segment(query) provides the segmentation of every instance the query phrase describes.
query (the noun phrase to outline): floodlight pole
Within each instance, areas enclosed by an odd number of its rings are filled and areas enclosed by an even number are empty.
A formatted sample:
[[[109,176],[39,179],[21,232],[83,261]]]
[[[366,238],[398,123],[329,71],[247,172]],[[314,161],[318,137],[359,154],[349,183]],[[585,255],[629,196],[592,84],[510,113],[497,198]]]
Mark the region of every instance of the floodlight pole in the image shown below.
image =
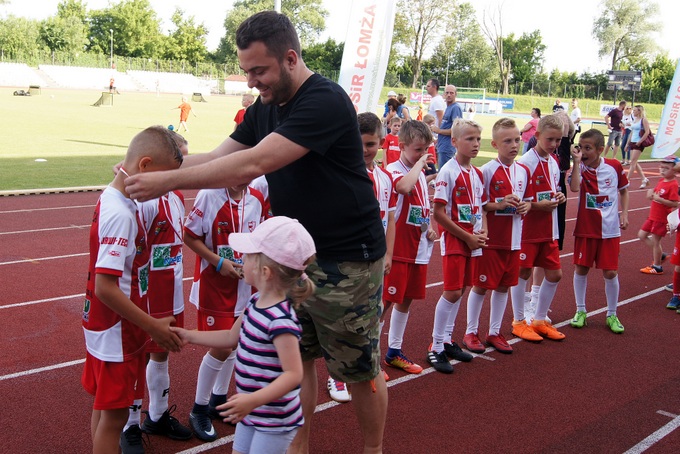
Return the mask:
[[[275,0],[275,10],[277,13],[281,13],[281,0]]]
[[[114,30],[110,29],[110,68],[113,68],[113,31]]]

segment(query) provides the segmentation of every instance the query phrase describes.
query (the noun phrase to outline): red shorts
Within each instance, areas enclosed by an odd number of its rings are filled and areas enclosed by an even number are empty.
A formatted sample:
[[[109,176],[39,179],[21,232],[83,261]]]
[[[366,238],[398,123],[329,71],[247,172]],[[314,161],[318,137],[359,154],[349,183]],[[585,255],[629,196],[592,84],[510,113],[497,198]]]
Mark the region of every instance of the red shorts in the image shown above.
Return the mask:
[[[647,219],[644,223],[640,230],[646,232],[653,234],[662,238],[666,236],[667,232],[667,225],[668,225],[667,221],[655,221],[651,219]]]
[[[549,270],[557,270],[561,269],[558,244],[557,240],[547,242],[523,243],[519,258],[521,268],[527,268],[540,267]]]
[[[132,359],[122,362],[109,362],[100,360],[87,352],[81,382],[85,390],[95,397],[93,410],[114,410],[126,408],[132,405],[135,399],[143,399],[146,383],[146,354],[138,354]]]
[[[482,256],[477,259],[476,271],[473,281],[474,285],[485,289],[494,290],[500,287],[511,287],[518,284],[520,256],[520,251],[516,250],[485,249]]]
[[[146,350],[147,353],[161,353],[168,351],[159,346],[152,340],[147,343]],[[171,325],[177,327],[184,328],[184,312],[174,315],[176,321]],[[164,318],[162,317],[156,317],[159,318]]]
[[[390,273],[384,277],[383,299],[391,303],[401,304],[406,299],[425,299],[426,289],[427,265],[402,262],[398,261],[393,261]]]
[[[676,233],[676,236],[675,243],[672,255],[670,259],[670,261],[673,265],[680,266],[680,233]]]
[[[212,331],[227,330],[232,328],[237,318],[231,315],[219,315],[209,314],[199,308],[197,312],[197,329],[200,331]]]
[[[456,291],[472,285],[479,257],[472,257],[454,254],[443,256],[444,291]]]
[[[592,268],[594,263],[597,269],[608,270],[618,270],[618,263],[620,248],[620,238],[599,239],[591,238],[575,237],[573,261],[573,264]]]

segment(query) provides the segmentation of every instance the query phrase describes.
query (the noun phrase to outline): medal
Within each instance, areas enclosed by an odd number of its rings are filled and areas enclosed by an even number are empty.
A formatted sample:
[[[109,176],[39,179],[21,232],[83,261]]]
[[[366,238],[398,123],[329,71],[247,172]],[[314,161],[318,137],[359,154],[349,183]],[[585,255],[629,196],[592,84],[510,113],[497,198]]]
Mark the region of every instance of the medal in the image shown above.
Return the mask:
[[[429,225],[425,222],[424,222],[420,224],[420,228],[421,232],[427,232]]]

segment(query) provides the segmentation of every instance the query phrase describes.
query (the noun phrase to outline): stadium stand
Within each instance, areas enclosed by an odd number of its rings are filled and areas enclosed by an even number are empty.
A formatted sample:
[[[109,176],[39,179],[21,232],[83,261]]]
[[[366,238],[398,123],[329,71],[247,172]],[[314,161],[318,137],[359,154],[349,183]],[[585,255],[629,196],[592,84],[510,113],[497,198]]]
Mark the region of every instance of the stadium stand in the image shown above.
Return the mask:
[[[120,91],[139,91],[140,89],[131,77],[124,73],[105,68],[72,67],[66,66],[40,65],[38,68],[51,78],[60,88],[93,89],[108,89],[109,81],[113,75],[116,88]]]
[[[26,87],[31,85],[40,86],[48,86],[47,82],[42,78],[31,68],[27,65],[22,63],[14,63],[0,62],[0,86],[15,87]]]
[[[143,91],[157,91],[167,93],[182,93],[187,94],[200,93],[204,96],[209,96],[211,92],[211,81],[204,81],[190,74],[159,72],[154,72],[131,70],[126,73],[140,86]]]

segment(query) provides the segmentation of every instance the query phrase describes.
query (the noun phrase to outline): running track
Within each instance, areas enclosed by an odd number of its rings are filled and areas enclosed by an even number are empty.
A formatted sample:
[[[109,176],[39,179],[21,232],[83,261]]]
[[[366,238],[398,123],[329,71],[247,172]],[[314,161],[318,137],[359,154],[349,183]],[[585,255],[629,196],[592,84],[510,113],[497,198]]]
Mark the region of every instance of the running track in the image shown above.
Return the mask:
[[[680,395],[680,356],[677,352],[680,315],[664,308],[670,294],[661,288],[672,278],[669,265],[664,276],[646,276],[637,270],[649,264],[651,254],[635,237],[648,212],[648,204],[636,178],[631,185],[631,227],[622,235],[620,317],[627,330],[622,336],[613,335],[605,326],[603,279],[597,269],[590,273],[588,293],[589,326],[579,331],[567,326],[574,311],[571,256],[576,201],[571,194],[568,204],[567,240],[562,255],[564,277],[549,315],[568,337],[563,342],[534,344],[513,340],[514,354],[504,356],[491,349],[468,364],[456,365],[454,375],[443,375],[428,369],[416,377],[390,368],[389,408],[384,447],[386,453],[479,452],[612,453],[635,452],[668,453],[680,451]],[[1,452],[81,453],[91,451],[89,426],[92,398],[79,386],[85,349],[80,324],[87,265],[87,236],[97,192],[0,198],[0,339],[3,351],[0,360],[0,417],[5,433]],[[314,420],[312,453],[352,453],[361,451],[359,431],[349,404],[337,405],[326,396],[324,367],[320,363],[319,406]],[[436,247],[429,270],[427,298],[413,307],[404,345],[405,354],[426,367],[425,351],[430,341],[433,310],[441,290],[441,260]],[[185,423],[192,403],[197,369],[206,349],[190,346],[171,358],[172,403],[177,404],[176,416]],[[220,440],[206,445],[195,439],[180,443],[152,436],[146,452],[155,453],[231,451],[232,427],[216,422]],[[194,256],[185,249],[185,290],[188,296]],[[460,311],[454,336],[459,343],[464,333],[465,310]],[[502,331],[510,339],[511,308],[509,303]],[[195,308],[187,306],[187,327],[195,327]],[[488,325],[488,299],[481,317],[480,335]],[[194,192],[187,192],[187,209],[192,204]],[[672,239],[664,240],[665,250],[672,250]],[[655,165],[646,163],[646,168],[654,172]]]

